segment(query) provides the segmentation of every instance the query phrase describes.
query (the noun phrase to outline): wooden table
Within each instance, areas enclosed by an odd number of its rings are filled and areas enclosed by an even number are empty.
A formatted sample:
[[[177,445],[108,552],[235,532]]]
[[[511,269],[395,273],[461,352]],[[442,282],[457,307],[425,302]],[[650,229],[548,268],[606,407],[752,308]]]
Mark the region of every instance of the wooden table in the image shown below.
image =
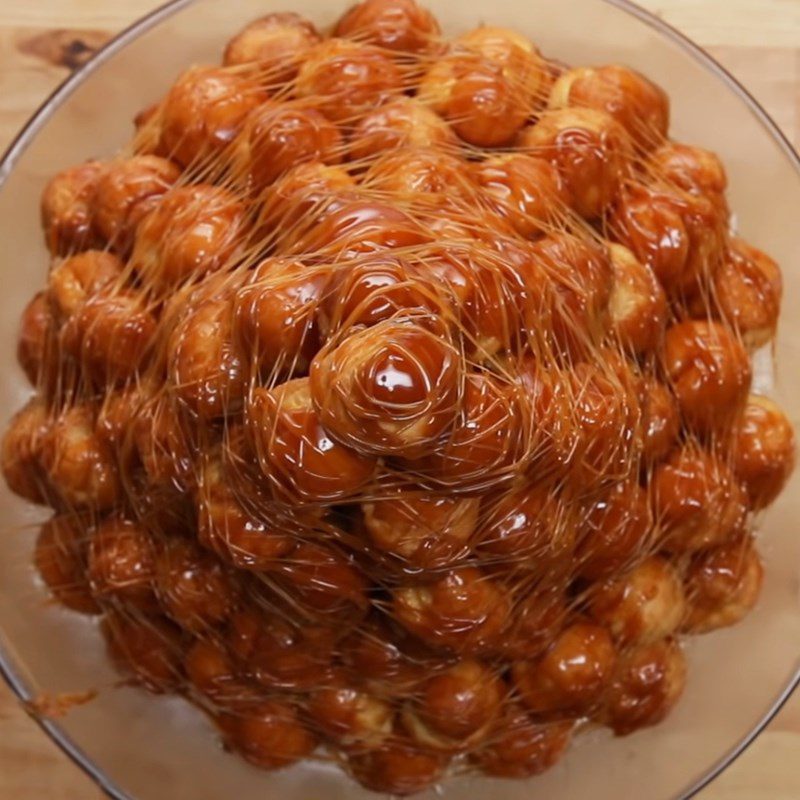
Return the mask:
[[[6,0],[0,9],[0,147],[1,151],[49,92],[102,43],[121,28],[160,4],[155,0]],[[800,149],[800,0],[641,0],[641,4],[664,18],[705,47],[751,90],[796,146]],[[0,798],[19,800],[95,800],[100,794],[90,781],[70,763],[22,711],[4,685],[0,687]],[[796,695],[749,751],[701,796],[702,800],[798,800],[800,794],[800,695]]]

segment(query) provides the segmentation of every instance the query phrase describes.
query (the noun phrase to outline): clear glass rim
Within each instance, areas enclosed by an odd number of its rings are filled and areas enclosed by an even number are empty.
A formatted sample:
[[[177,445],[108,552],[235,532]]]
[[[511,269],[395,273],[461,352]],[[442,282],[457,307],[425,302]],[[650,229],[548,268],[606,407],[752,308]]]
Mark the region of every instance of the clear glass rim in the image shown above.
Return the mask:
[[[171,0],[130,25],[108,41],[91,59],[74,72],[48,96],[14,138],[0,160],[0,191],[19,158],[31,143],[43,125],[82,82],[114,54],[145,32],[196,0]],[[748,108],[784,152],[800,181],[800,156],[785,134],[750,92],[705,50],[667,22],[629,0],[597,0],[613,6],[635,17],[679,46],[691,57],[722,81]],[[32,706],[33,694],[12,665],[9,653],[0,641],[0,674],[29,715],[71,761],[77,765],[112,800],[135,800],[113,782],[73,740],[59,724],[35,711]],[[761,718],[746,735],[679,796],[678,800],[689,800],[710,784],[746,750],[776,716],[800,684],[800,669],[798,669]]]

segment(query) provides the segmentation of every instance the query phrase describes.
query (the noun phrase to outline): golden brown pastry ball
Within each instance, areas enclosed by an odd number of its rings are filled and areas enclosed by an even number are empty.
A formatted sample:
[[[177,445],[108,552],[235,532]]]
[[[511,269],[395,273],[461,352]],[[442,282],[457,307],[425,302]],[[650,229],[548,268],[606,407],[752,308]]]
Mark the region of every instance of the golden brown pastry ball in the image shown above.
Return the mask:
[[[317,739],[304,725],[295,708],[286,700],[273,699],[256,702],[218,715],[216,721],[222,732],[226,745],[243,756],[248,761],[258,767],[270,770],[284,767],[310,755],[317,747]]]
[[[643,434],[643,458],[646,463],[654,463],[667,456],[675,444],[680,430],[680,414],[677,403],[670,389],[655,378],[648,378],[642,382],[641,391],[642,424]]]
[[[413,700],[406,704],[402,717],[403,726],[414,741],[423,746],[446,751],[455,751],[473,746],[486,737],[491,724],[500,712],[507,693],[507,688],[504,682],[491,667],[475,660],[463,660],[432,676],[422,684]]]
[[[610,634],[604,627],[582,622],[577,622],[563,630],[545,654],[537,661],[520,661],[512,665],[512,677],[514,686],[524,705],[533,713],[544,715],[563,712],[572,713],[587,712],[599,703],[612,678],[617,656]]]
[[[94,231],[93,200],[97,184],[106,169],[106,165],[98,161],[89,161],[60,172],[48,182],[41,199],[41,217],[47,246],[53,255],[66,256],[92,247],[98,244]]]
[[[501,640],[511,612],[509,600],[501,587],[475,568],[465,567],[445,573],[431,583],[398,588],[393,591],[392,611],[397,621],[413,634],[432,646],[448,649],[461,654],[477,654],[493,648]]]
[[[685,687],[687,667],[681,647],[674,639],[666,638],[651,643],[642,645],[622,654],[618,663],[608,693],[604,715],[606,724],[618,735],[627,735],[641,728],[658,724],[666,717],[679,700]]]
[[[363,0],[350,8],[337,22],[333,31],[333,36],[350,38],[362,42],[368,42],[385,49],[408,53],[425,53],[437,47],[440,31],[439,24],[431,12],[421,7],[413,0]]]
[[[365,115],[354,127],[349,137],[349,149],[350,159],[355,162],[374,158],[402,147],[438,148],[450,152],[457,151],[458,141],[453,131],[446,121],[417,99],[404,96],[392,99]]]
[[[241,251],[246,230],[245,208],[235,195],[219,187],[202,184],[177,188],[163,196],[152,210],[139,224],[131,262],[147,287],[152,287],[158,294],[168,294],[175,286],[227,268]]]
[[[291,512],[273,504],[268,507],[248,496],[249,484],[242,484],[231,479],[237,477],[228,471],[219,456],[211,456],[203,464],[198,501],[198,539],[207,547],[237,568],[258,571],[273,568],[281,557],[288,553],[294,544],[292,533],[302,525]]]
[[[202,419],[214,419],[241,410],[246,379],[244,357],[234,338],[233,327],[233,308],[228,297],[202,302],[190,308],[170,334],[168,345],[168,373],[171,389],[179,399]]]
[[[724,325],[704,320],[684,322],[674,325],[667,330],[664,345],[664,370],[674,392],[684,419],[689,426],[700,433],[708,433],[725,427],[741,409],[746,399],[751,380],[751,368],[747,354],[739,340]]]
[[[314,725],[321,733],[341,746],[348,748],[376,747],[388,738],[392,732],[394,717],[394,710],[391,704],[377,695],[340,681],[334,681],[333,685],[320,687],[311,694],[307,711]]]
[[[51,385],[56,384],[60,366],[57,359],[57,322],[52,311],[46,292],[38,292],[24,308],[20,321],[17,342],[17,360],[32,386],[41,388],[46,394]]]
[[[724,166],[718,156],[712,152],[701,148],[668,140],[651,153],[646,165],[655,179],[665,181],[686,192],[703,196],[717,204],[727,213],[725,197],[728,182]]]
[[[518,153],[490,157],[477,163],[471,171],[472,177],[481,188],[488,205],[499,214],[507,219],[521,236],[529,238],[546,231],[561,220],[569,204],[569,196],[560,174],[550,162],[545,159]]]
[[[610,114],[624,127],[631,138],[642,151],[652,150],[666,137],[669,126],[669,98],[663,90],[637,71],[621,65],[607,65],[598,67],[581,67],[567,70],[558,77],[551,90],[548,106],[555,109],[574,107],[596,109]]]
[[[60,342],[63,351],[78,363],[83,374],[100,385],[122,383],[136,376],[145,365],[152,350],[157,332],[157,322],[143,297],[131,291],[103,292],[85,302],[62,328]]]
[[[608,249],[614,276],[614,282],[609,301],[609,312],[611,328],[617,340],[626,351],[639,355],[651,352],[658,347],[662,339],[667,317],[667,303],[665,294],[657,278],[649,267],[639,262],[626,247],[616,244],[609,244]]]
[[[376,459],[348,447],[331,438],[314,406],[308,379],[296,379],[271,390],[257,389],[252,392],[246,410],[251,440],[262,469],[277,496],[283,498],[295,498],[305,502],[325,502],[354,495],[370,481],[376,469]]]
[[[312,106],[300,103],[287,103],[267,102],[250,114],[234,144],[234,153],[232,157],[236,180],[242,181],[250,190],[259,193],[292,168],[302,163],[315,162],[334,165],[340,163],[344,154],[343,137],[337,126]]]
[[[132,245],[137,226],[142,219],[155,205],[179,180],[181,172],[177,165],[166,159],[153,155],[138,155],[127,159],[110,162],[97,182],[93,199],[93,222],[101,237],[111,249],[124,255],[128,253]]]
[[[194,690],[217,706],[234,709],[252,702],[252,689],[248,681],[241,677],[230,655],[221,641],[209,638],[197,638],[186,652],[183,665],[188,680]]]
[[[577,571],[581,576],[594,580],[612,576],[632,565],[639,554],[647,548],[652,535],[653,519],[647,494],[635,481],[621,481],[612,486],[589,504],[581,521],[578,534],[579,538]]]
[[[499,719],[495,730],[484,745],[470,755],[470,760],[489,776],[504,778],[527,778],[543,773],[558,762],[570,744],[574,725],[573,721],[537,722],[519,705],[510,705],[503,716]]]
[[[361,504],[364,526],[370,542],[377,548],[398,558],[403,563],[414,569],[437,569],[451,565],[463,559],[470,552],[470,542],[478,520],[479,500],[475,498],[464,498],[436,495],[416,490],[398,490],[392,493]]]
[[[2,470],[4,478],[9,488],[16,494],[34,503],[46,503],[53,490],[46,471],[44,459],[44,445],[52,424],[52,420],[44,403],[39,398],[31,398],[27,404],[14,415],[3,435],[1,451]]]
[[[180,630],[162,617],[128,613],[115,610],[107,612],[102,622],[102,629],[110,653],[115,662],[133,673],[146,688],[154,692],[174,692],[183,682],[183,666],[184,642]]]
[[[680,575],[670,562],[659,556],[652,556],[636,566],[626,574],[610,577],[605,582],[589,588],[589,606],[592,617],[607,628],[619,643],[625,645],[636,643],[650,643],[674,633],[684,619],[686,607]]]
[[[640,262],[650,267],[670,297],[690,297],[709,279],[715,267],[723,259],[726,219],[718,205],[702,195],[693,195],[663,184],[646,184],[630,180],[626,182],[617,193],[614,204],[609,210],[608,227],[615,240],[627,247]]]
[[[291,12],[280,12],[266,15],[248,24],[228,42],[224,52],[223,60],[224,66],[250,66],[251,77],[269,84],[278,84],[293,80],[305,54],[322,39],[314,25],[298,14]]]
[[[746,495],[726,463],[695,445],[686,444],[658,466],[653,474],[652,487],[655,515],[666,538],[667,547],[677,552],[690,552],[723,542],[742,525],[746,510]]]
[[[249,113],[267,100],[267,95],[257,82],[234,72],[212,67],[193,67],[182,74],[172,86],[160,110],[161,133],[160,150],[183,167],[206,168],[227,149],[242,127]]]
[[[594,219],[602,215],[616,197],[622,181],[626,176],[632,154],[630,140],[624,128],[608,113],[590,108],[564,108],[543,113],[537,122],[521,131],[516,144],[530,155],[545,158],[557,168],[564,181],[571,200],[570,204],[578,214],[588,219]]]
[[[761,560],[752,540],[746,537],[735,539],[699,554],[693,559],[686,576],[686,594],[688,602],[688,611],[683,630],[693,633],[704,633],[735,624],[740,621],[752,610],[759,598],[764,572]]]
[[[734,424],[732,446],[734,471],[746,490],[751,508],[758,510],[764,508],[773,502],[786,484],[795,464],[795,438],[792,423],[778,405],[767,397],[750,394],[741,417]]]
[[[106,603],[120,602],[128,607],[139,609],[144,612],[157,612],[159,608],[154,592],[155,564],[156,552],[153,540],[149,532],[138,523],[116,514],[109,517],[99,524],[91,537],[88,552],[87,575],[96,600]]]
[[[53,596],[60,604],[71,610],[86,614],[95,614],[100,612],[100,608],[93,596],[86,572],[86,554],[88,541],[87,520],[69,513],[62,513],[54,516],[41,527],[34,550],[34,564],[38,573]]]
[[[320,42],[308,51],[299,70],[295,84],[295,92],[299,98],[313,98],[318,109],[329,118],[335,121],[352,123],[356,118],[375,107],[380,101],[392,95],[402,94],[403,88],[403,74],[389,55],[377,47],[340,38],[332,38]]]
[[[74,508],[89,508],[99,511],[111,509],[120,501],[122,491],[118,468],[111,449],[95,434],[95,411],[90,405],[80,404],[66,409],[56,416],[43,438],[41,461],[50,484],[63,502]]]
[[[361,452],[390,456],[419,457],[433,449],[444,431],[452,424],[458,411],[458,397],[461,368],[460,355],[452,344],[412,319],[391,319],[352,334],[339,343],[333,340],[312,361],[310,376],[311,395],[321,423],[336,439]]]
[[[355,779],[365,787],[373,791],[402,796],[411,795],[430,787],[442,776],[449,760],[447,755],[411,743],[400,737],[394,737],[383,745],[350,755],[348,762],[349,769]]]

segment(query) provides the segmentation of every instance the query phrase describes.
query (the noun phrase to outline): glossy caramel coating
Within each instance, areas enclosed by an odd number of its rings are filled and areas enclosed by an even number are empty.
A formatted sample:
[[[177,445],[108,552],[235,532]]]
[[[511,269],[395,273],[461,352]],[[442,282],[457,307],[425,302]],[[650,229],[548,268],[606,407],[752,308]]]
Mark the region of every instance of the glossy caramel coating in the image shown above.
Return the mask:
[[[467,376],[460,408],[452,430],[443,445],[426,458],[424,469],[437,482],[447,486],[458,486],[481,489],[490,475],[490,482],[496,485],[499,480],[512,477],[519,468],[521,460],[526,456],[526,430],[527,410],[524,398],[516,385],[506,383],[482,373],[475,373]]]
[[[510,614],[509,602],[501,587],[472,566],[449,571],[429,584],[399,588],[393,591],[392,611],[399,624],[431,646],[451,650],[460,654],[479,654],[496,645],[502,636]]]
[[[357,611],[365,611],[368,604],[367,590],[368,584],[365,576],[351,554],[322,544],[301,542],[281,561],[278,572],[284,583],[301,605],[315,612],[321,612],[329,615],[340,614],[350,623],[358,620]]]
[[[116,462],[110,449],[95,433],[95,417],[93,409],[87,405],[77,405],[63,411],[52,422],[42,440],[41,462],[49,482],[62,501],[69,506],[77,508],[90,508],[100,511],[114,507],[121,498],[120,478]]]
[[[652,533],[653,519],[647,493],[634,481],[618,482],[588,505],[579,527],[579,544],[577,550],[577,572],[583,577],[594,580],[610,577],[630,566],[649,545]]]
[[[121,383],[136,376],[145,365],[152,350],[157,331],[156,319],[141,296],[132,292],[124,291],[115,293],[104,292],[86,301],[62,328],[60,341],[63,351],[78,362],[83,373],[99,385]]]
[[[466,557],[470,550],[470,542],[478,521],[479,499],[432,495],[418,491],[399,490],[393,494],[361,504],[364,526],[370,542],[378,549],[396,557],[404,564],[416,569],[437,569],[449,566]]]
[[[564,108],[545,112],[535,124],[524,129],[517,138],[517,145],[530,155],[545,158],[557,168],[562,177],[571,200],[570,204],[578,214],[588,219],[594,219],[602,215],[613,201],[626,174],[631,156],[631,142],[626,132],[613,117],[605,112],[589,108]]]
[[[623,654],[618,663],[609,689],[604,712],[605,722],[618,736],[629,734],[644,727],[655,725],[664,720],[681,697],[686,683],[687,664],[680,645],[673,639],[665,638],[639,647]]]
[[[621,65],[609,65],[597,67],[581,67],[567,70],[561,74],[552,87],[548,103],[549,107],[556,109],[571,107],[590,108],[611,114],[626,130],[639,149],[646,151],[653,149],[664,139],[668,131],[670,110],[668,96],[662,89],[634,70]]]
[[[646,463],[654,463],[663,459],[669,454],[677,440],[681,425],[680,414],[676,399],[667,386],[653,377],[642,382],[641,390],[642,425],[643,433],[643,458]]]
[[[266,100],[266,94],[256,82],[234,72],[211,67],[194,67],[183,73],[173,85],[160,110],[161,132],[160,148],[168,157],[184,167],[202,168],[210,160],[221,155],[241,129],[248,114]]]
[[[324,270],[307,269],[300,261],[276,258],[266,260],[258,264],[251,274],[247,284],[238,289],[233,300],[233,326],[236,340],[253,364],[267,377],[272,375],[291,376],[305,373],[319,346],[315,315],[329,281],[329,274]]]
[[[658,185],[627,181],[618,193],[613,206],[609,211],[608,226],[615,240],[627,247],[640,262],[650,267],[661,283],[668,296],[689,297],[710,278],[715,266],[723,258],[726,219],[719,206],[704,196],[690,194],[666,185]]]
[[[565,626],[568,618],[568,599],[563,581],[558,580],[547,580],[531,585],[524,584],[515,591],[512,597],[513,604],[510,625],[496,651],[511,661],[526,661],[541,657]]]
[[[686,192],[703,196],[714,202],[726,210],[725,194],[728,183],[725,168],[718,156],[712,152],[701,148],[668,140],[651,153],[646,166],[655,178],[669,183]]]
[[[449,122],[457,135],[467,143],[479,147],[497,147],[509,144],[524,124],[531,109],[526,100],[524,87],[517,86],[501,66],[475,52],[464,51],[452,53],[433,63],[421,80],[417,95],[420,100]]]
[[[621,645],[652,643],[675,632],[683,621],[686,608],[683,589],[679,573],[668,560],[658,556],[653,556],[643,561],[626,574],[611,577],[601,584],[591,587],[589,591],[589,607],[592,617],[607,628]]]
[[[222,60],[225,66],[248,66],[252,68],[252,76],[269,84],[279,84],[293,79],[305,54],[322,38],[312,23],[298,14],[291,12],[280,12],[266,15],[248,24],[227,43]]]
[[[248,675],[267,688],[281,688],[297,690],[309,689],[323,685],[332,675],[333,648],[336,638],[333,630],[311,625],[301,626],[272,611],[261,611],[253,606],[245,606],[231,617],[226,640],[231,653],[238,661],[244,673]]]
[[[436,48],[440,34],[439,24],[431,12],[421,7],[413,0],[363,0],[347,10],[334,26],[333,36],[351,38],[360,42],[368,42],[379,47],[404,53],[426,53]]]
[[[27,304],[21,316],[17,341],[17,360],[32,386],[44,388],[50,382],[50,376],[57,377],[58,365],[54,368],[57,325],[46,292],[38,292]]]
[[[247,705],[252,699],[252,690],[249,683],[239,675],[237,669],[225,647],[220,641],[209,638],[197,638],[185,654],[183,667],[191,688],[215,706],[232,709]]]
[[[752,372],[747,354],[739,340],[723,325],[703,320],[679,323],[668,328],[664,343],[664,370],[678,402],[683,417],[688,426],[701,433],[708,433],[726,426],[744,405],[750,385]]]
[[[242,238],[246,231],[244,207],[233,194],[221,188],[203,184],[177,188],[163,196],[152,210],[139,224],[131,262],[146,285],[159,293],[167,293],[177,285],[226,268],[242,249]]]
[[[46,244],[53,255],[65,256],[88,249],[97,244],[93,226],[93,207],[92,202],[97,184],[106,169],[105,165],[98,161],[88,161],[80,165],[66,169],[52,178],[45,188],[41,200],[41,216]]]
[[[458,206],[476,202],[473,187],[466,175],[466,165],[462,159],[441,149],[408,147],[387,152],[374,161],[361,181],[363,185],[373,191],[412,207],[425,204],[438,206],[448,203]]]
[[[40,399],[33,398],[14,415],[4,433],[0,450],[0,459],[4,480],[13,493],[34,503],[45,503],[52,493],[43,458],[45,440],[49,433],[52,421],[45,405]]]
[[[183,681],[183,662],[184,643],[179,629],[162,617],[135,614],[131,615],[121,611],[108,611],[103,619],[102,628],[110,654],[116,663],[132,672],[145,688],[157,693],[176,691]]]
[[[589,711],[600,702],[612,679],[617,657],[611,637],[605,628],[584,622],[578,622],[565,629],[553,643],[550,649],[540,660],[531,662],[517,662],[512,667],[513,683],[524,704],[531,712],[544,715],[558,712],[577,713]]]
[[[479,54],[488,61],[499,67],[509,82],[519,93],[520,100],[528,110],[534,111],[543,106],[550,80],[550,71],[549,66],[532,42],[524,36],[511,29],[488,25],[482,25],[454,39],[454,47],[458,50],[464,49]]]
[[[728,466],[720,459],[694,445],[687,444],[673,454],[656,468],[652,480],[652,487],[655,516],[666,538],[667,547],[677,552],[691,552],[721,543],[741,527],[746,510],[746,495]]]
[[[155,546],[149,532],[137,523],[118,515],[114,515],[101,522],[91,537],[88,552],[87,574],[95,598],[105,604],[118,602],[127,607],[138,609],[144,612],[157,612],[159,608],[154,592],[155,562]]]
[[[661,342],[666,323],[667,311],[666,296],[657,278],[649,267],[639,262],[631,252],[621,245],[611,243],[608,247],[614,276],[614,282],[609,301],[609,312],[611,328],[617,340],[626,351],[639,355],[654,351]]]
[[[535,722],[524,709],[517,705],[510,705],[486,744],[470,755],[470,760],[489,776],[503,778],[528,778],[542,773],[554,766],[565,753],[571,741],[574,725],[573,721],[551,722]]]
[[[482,501],[480,526],[476,535],[476,545],[479,551],[489,559],[521,566],[532,561],[540,565],[547,564],[551,565],[558,560],[571,557],[575,539],[575,520],[563,500],[556,495],[551,485],[539,484],[488,495]]]
[[[171,332],[168,344],[168,371],[170,388],[181,401],[201,418],[212,419],[234,413],[241,408],[246,378],[244,356],[234,339],[233,326],[233,310],[228,299],[204,301],[191,309]]]
[[[347,337],[340,343],[332,342],[320,351],[312,363],[310,377],[311,396],[321,422],[339,441],[362,452],[383,455],[421,456],[433,448],[441,435],[453,422],[456,415],[461,366],[458,352],[450,343],[413,321],[389,320]]]
[[[376,747],[386,740],[392,732],[394,717],[394,710],[391,704],[377,695],[336,680],[331,686],[321,687],[311,694],[307,712],[319,732],[339,745],[348,748]]]
[[[531,238],[558,223],[569,203],[569,196],[560,174],[550,162],[544,159],[520,154],[508,154],[490,157],[476,164],[470,174],[480,188],[490,208],[509,220],[514,229],[523,237]]]
[[[363,257],[353,263],[342,266],[331,275],[317,309],[317,322],[324,337],[331,337],[341,330],[362,326],[371,326],[389,319],[401,312],[439,312],[447,302],[440,287],[425,274],[425,268],[389,254],[377,253],[373,256]]]
[[[198,539],[223,559],[239,569],[258,571],[274,568],[279,559],[290,551],[294,544],[292,532],[300,526],[291,512],[280,507],[265,508],[261,503],[247,503],[249,487],[234,482],[220,458],[212,456],[204,462],[198,501]]]
[[[355,494],[369,482],[376,469],[376,458],[358,452],[332,439],[314,407],[308,379],[299,379],[288,382],[273,390],[255,389],[248,402],[247,413],[250,436],[261,467],[276,495],[283,498],[296,498],[306,502],[321,502],[339,499]]]
[[[402,93],[403,77],[401,70],[384,51],[372,45],[358,43],[340,38],[332,38],[321,42],[309,50],[299,70],[295,84],[295,92],[299,98],[313,98],[319,110],[329,118],[337,122],[350,122],[375,106],[386,97]]]
[[[411,795],[424,790],[435,784],[443,774],[449,759],[445,754],[417,746],[401,738],[396,738],[379,747],[352,754],[348,760],[348,767],[354,778],[363,786],[373,791],[399,796]]]
[[[300,104],[267,102],[250,114],[234,145],[236,152],[233,157],[237,180],[245,177],[248,188],[255,192],[262,191],[282,175],[299,164],[310,162],[337,164],[342,160],[344,149],[342,135],[337,126],[313,107]]]
[[[447,751],[474,747],[476,743],[485,738],[491,725],[500,712],[507,693],[507,686],[491,667],[474,660],[462,660],[445,670],[436,674],[423,683],[414,699],[406,705],[402,716],[403,726],[411,737],[420,745]]]
[[[104,291],[111,291],[122,284],[124,265],[120,259],[111,253],[98,250],[89,250],[55,262],[52,267],[48,277],[47,298],[55,315],[60,319],[66,319],[76,314],[86,302]]]
[[[317,746],[317,739],[303,724],[296,710],[289,702],[275,699],[261,701],[218,716],[217,721],[227,746],[240,754],[253,765],[269,770],[282,768],[310,755]]]
[[[782,275],[779,266],[768,255],[739,239],[733,239],[726,257],[714,274],[711,286],[710,310],[712,314],[727,323],[741,338],[746,347],[754,350],[769,343],[775,337],[782,298]],[[699,311],[701,303],[696,302],[693,309]]]
[[[54,598],[65,608],[85,614],[96,614],[100,612],[100,608],[93,596],[86,573],[86,521],[71,514],[60,514],[53,517],[42,526],[36,541],[33,559],[37,572]]]
[[[430,242],[432,237],[414,218],[400,208],[386,202],[357,198],[343,197],[340,202],[334,201],[312,228],[306,227],[288,249],[291,254],[316,254],[334,262],[378,251],[413,247]]]
[[[392,99],[364,116],[354,127],[349,137],[349,153],[351,161],[356,162],[376,157],[402,147],[439,148],[447,152],[454,152],[458,146],[458,141],[451,128],[443,119],[416,98],[399,97]]]
[[[308,232],[310,220],[315,223],[347,201],[355,197],[356,183],[346,170],[339,166],[330,166],[317,162],[305,162],[291,169],[266,190],[260,199],[261,203],[257,218],[255,239],[274,243],[277,251],[282,252],[293,246]]]
[[[166,613],[183,628],[191,632],[202,633],[224,622],[235,608],[239,601],[241,587],[238,582],[215,557],[189,541],[176,538],[161,549],[155,563],[155,584],[159,599]]]
[[[745,488],[751,509],[758,510],[765,508],[775,500],[785,485],[794,468],[796,454],[795,437],[792,424],[784,412],[775,402],[764,396],[750,395],[744,408],[743,415],[734,425],[732,447],[734,472]]]
[[[97,183],[93,198],[93,223],[102,238],[114,251],[126,255],[130,250],[138,224],[155,205],[160,197],[167,193],[179,180],[181,172],[177,165],[166,159],[152,155],[138,155],[130,158],[109,163]]]
[[[705,633],[738,623],[751,611],[759,599],[764,573],[762,562],[752,540],[745,537],[735,539],[697,555],[690,564],[685,580],[688,610],[683,629],[691,633]]]

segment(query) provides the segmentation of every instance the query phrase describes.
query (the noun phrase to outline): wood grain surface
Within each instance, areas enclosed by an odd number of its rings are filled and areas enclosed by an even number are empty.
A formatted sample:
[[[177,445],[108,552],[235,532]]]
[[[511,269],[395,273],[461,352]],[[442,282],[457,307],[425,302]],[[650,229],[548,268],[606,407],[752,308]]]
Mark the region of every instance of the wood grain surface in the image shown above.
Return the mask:
[[[115,33],[160,4],[151,0],[6,0],[0,4],[0,151],[4,149],[35,109],[60,82]],[[800,0],[641,0],[640,4],[659,15],[707,49],[743,83],[775,119],[796,147],[800,147]],[[47,738],[22,710],[4,685],[0,685],[0,800],[99,800],[100,792]],[[800,693],[791,700],[766,731],[726,773],[701,794],[701,800],[798,800],[800,793]]]

